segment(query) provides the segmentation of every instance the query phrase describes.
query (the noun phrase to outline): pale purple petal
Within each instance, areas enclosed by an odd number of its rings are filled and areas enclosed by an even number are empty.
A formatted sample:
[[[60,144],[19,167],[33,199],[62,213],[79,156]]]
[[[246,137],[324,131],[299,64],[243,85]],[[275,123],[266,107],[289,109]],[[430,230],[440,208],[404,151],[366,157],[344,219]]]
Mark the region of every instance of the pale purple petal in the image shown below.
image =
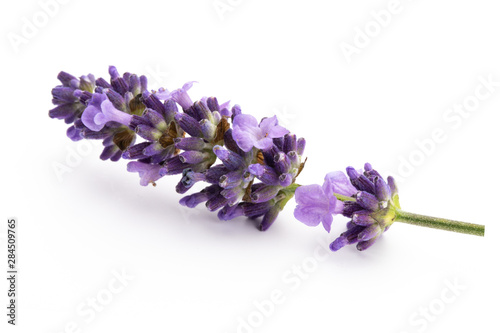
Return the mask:
[[[101,105],[101,107],[103,114],[107,117],[108,121],[114,121],[120,123],[124,125],[129,125],[130,121],[132,118],[132,116],[115,108],[112,103],[108,100],[104,100]]]
[[[157,180],[161,178],[159,171],[162,167],[161,165],[157,164],[148,164],[146,163],[133,161],[127,164],[127,170],[130,172],[138,172],[140,177],[140,185],[146,186],[150,183],[154,183]]]
[[[319,185],[313,184],[315,185],[300,186],[295,192],[295,199],[297,203],[294,213],[295,217],[300,221],[309,226],[316,226],[323,220],[328,221],[328,217],[324,217],[325,215],[329,215],[329,202],[328,198],[323,191],[322,187]]]
[[[259,149],[263,150],[267,150],[271,148],[273,144],[272,138],[266,137],[264,138],[263,138],[254,142],[254,146]]]
[[[263,118],[260,123],[259,126],[262,131],[267,133],[268,132],[275,126],[278,124],[278,121],[276,116],[275,115],[272,117]]]
[[[83,112],[82,116],[81,118],[84,125],[91,130],[96,132],[101,130],[104,126],[104,124],[98,123],[100,124],[96,124],[94,120],[96,116],[97,115],[101,113],[100,110],[92,105],[88,105]]]
[[[328,191],[331,191],[331,193],[335,193],[347,196],[351,196],[357,193],[357,189],[352,185],[350,181],[344,173],[340,171],[337,171],[329,173],[325,176],[325,183],[329,183]]]
[[[245,114],[240,114],[235,116],[233,122],[233,126],[236,126],[244,128],[253,128],[258,127],[258,123],[256,119],[253,116]]]
[[[241,129],[241,127],[234,127],[232,133],[233,138],[239,147],[245,152],[249,152],[253,148],[255,140],[255,137],[253,136],[249,133]]]
[[[281,126],[278,125],[274,127],[268,132],[268,136],[271,138],[279,138],[289,133],[289,130]]]

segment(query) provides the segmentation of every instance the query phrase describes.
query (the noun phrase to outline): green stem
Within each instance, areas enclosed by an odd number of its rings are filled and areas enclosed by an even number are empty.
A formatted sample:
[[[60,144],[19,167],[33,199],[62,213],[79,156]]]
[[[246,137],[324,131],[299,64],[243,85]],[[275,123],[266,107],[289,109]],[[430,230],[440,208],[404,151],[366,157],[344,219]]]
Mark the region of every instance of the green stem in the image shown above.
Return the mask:
[[[481,225],[457,221],[441,218],[432,217],[423,215],[406,212],[394,207],[395,221],[409,224],[438,229],[480,236],[484,236],[485,230],[485,226]],[[340,194],[334,193],[337,199],[344,201],[355,201],[357,199]]]
[[[410,224],[426,227],[445,230],[449,231],[480,236],[484,236],[485,230],[485,226],[481,225],[457,221],[440,218],[433,217],[411,213],[396,209],[396,216],[395,221]]]

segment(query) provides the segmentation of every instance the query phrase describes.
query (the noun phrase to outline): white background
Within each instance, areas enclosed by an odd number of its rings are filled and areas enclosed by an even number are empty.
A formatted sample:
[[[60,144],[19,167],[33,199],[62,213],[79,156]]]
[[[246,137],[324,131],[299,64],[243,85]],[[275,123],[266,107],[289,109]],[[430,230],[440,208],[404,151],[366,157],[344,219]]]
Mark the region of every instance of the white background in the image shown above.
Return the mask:
[[[446,112],[456,104],[474,101],[476,89],[486,95],[480,76],[500,83],[499,5],[492,1],[402,1],[387,25],[381,28],[370,13],[388,9],[390,1],[305,1],[223,0],[219,3],[230,7],[216,11],[213,0],[185,1],[70,1],[53,8],[49,19],[37,1],[2,2],[2,81],[1,245],[2,270],[6,270],[6,219],[12,215],[19,219],[19,271],[18,324],[12,332],[234,332],[412,332],[493,332],[497,326],[499,290],[498,253],[498,160],[500,89],[499,83],[464,119]],[[330,235],[320,228],[308,227],[293,219],[293,200],[265,234],[256,230],[254,222],[242,218],[222,223],[202,205],[192,211],[177,204],[181,196],[173,190],[179,176],[159,180],[157,188],[139,186],[138,175],[126,172],[126,162],[101,162],[99,142],[91,145],[71,142],[65,135],[67,124],[47,117],[57,73],[63,70],[78,76],[89,72],[108,79],[107,66],[113,64],[121,71],[149,75],[151,88],[166,87],[173,90],[191,79],[200,82],[192,90],[192,97],[217,96],[220,101],[230,99],[258,118],[275,114],[293,132],[306,138],[308,162],[298,181],[302,184],[321,183],[325,173],[370,162],[383,174],[400,176],[401,207],[408,211],[486,224],[486,238],[397,224],[366,252],[357,252],[353,246],[328,255],[320,246],[330,242],[344,230],[346,219],[337,216]],[[6,326],[6,279],[1,280],[2,333]],[[123,271],[134,278],[120,285],[113,275]],[[347,58],[340,47],[347,44],[358,48],[356,53]],[[97,297],[106,304],[96,312],[87,303]],[[372,29],[366,45],[360,44],[359,30]],[[441,142],[428,144],[434,130],[444,132]],[[72,171],[58,176],[53,166],[67,165]],[[269,305],[272,293],[281,293],[280,304]],[[39,24],[37,31],[26,34],[26,22]],[[426,156],[415,142],[427,142]],[[16,46],[12,38],[25,38]],[[450,284],[459,284],[458,290],[450,290]]]

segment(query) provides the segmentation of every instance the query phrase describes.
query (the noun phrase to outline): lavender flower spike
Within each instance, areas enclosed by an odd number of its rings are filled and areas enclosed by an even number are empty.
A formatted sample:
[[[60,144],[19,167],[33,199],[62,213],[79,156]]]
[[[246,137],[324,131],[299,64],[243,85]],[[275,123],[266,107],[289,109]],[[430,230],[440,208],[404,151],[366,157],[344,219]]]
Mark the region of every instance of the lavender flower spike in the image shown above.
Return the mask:
[[[58,78],[61,83],[52,90],[54,108],[48,112],[51,118],[61,119],[72,126],[66,132],[71,140],[90,139],[102,140],[104,148],[100,157],[104,160],[118,161],[121,157],[135,161],[128,162],[127,171],[139,173],[141,186],[154,185],[162,176],[183,174],[175,189],[178,194],[188,194],[179,201],[181,205],[192,208],[204,202],[209,211],[218,211],[218,218],[225,221],[244,216],[251,219],[263,218],[257,225],[259,230],[266,231],[275,222],[287,203],[295,196],[297,205],[293,213],[298,220],[309,226],[321,226],[330,233],[334,215],[341,214],[350,219],[346,231],[330,244],[330,249],[334,252],[349,244],[357,244],[357,250],[364,250],[373,245],[395,221],[475,235],[484,236],[484,226],[436,218],[405,212],[400,209],[397,187],[392,177],[385,179],[367,163],[362,172],[348,166],[345,173],[339,171],[326,174],[323,185],[298,185],[296,181],[307,160],[304,155],[305,141],[278,124],[276,115],[259,121],[251,115],[243,114],[239,105],[219,104],[216,97],[204,97],[193,101],[187,92],[194,82],[185,83],[182,88],[171,91],[164,89],[148,90],[147,77],[126,72],[121,76],[114,66],[109,66],[110,81],[90,75],[77,78],[65,72],[59,73]],[[198,182],[207,184],[201,191],[189,194]]]
[[[261,123],[259,125],[253,116],[245,114],[239,114],[234,117],[233,124],[233,135],[234,139],[238,145],[243,151],[248,152],[254,147],[264,150],[267,150],[271,148],[273,144],[273,138],[279,138],[290,132],[285,128],[278,125],[278,121],[276,116],[262,119]]]

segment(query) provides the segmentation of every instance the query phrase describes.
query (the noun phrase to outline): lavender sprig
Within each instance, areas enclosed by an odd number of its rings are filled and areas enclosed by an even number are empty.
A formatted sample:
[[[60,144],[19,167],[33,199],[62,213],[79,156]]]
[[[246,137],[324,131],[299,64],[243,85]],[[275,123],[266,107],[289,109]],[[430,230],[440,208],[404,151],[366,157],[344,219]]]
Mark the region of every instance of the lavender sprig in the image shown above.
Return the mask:
[[[58,75],[61,84],[52,90],[54,108],[48,112],[50,117],[60,119],[71,125],[66,134],[71,140],[92,139],[103,140],[104,149],[100,159],[117,161],[121,158],[129,160],[127,171],[139,173],[141,186],[155,185],[158,180],[167,175],[181,175],[175,190],[180,194],[187,194],[196,182],[203,182],[208,185],[198,192],[185,195],[178,203],[191,209],[204,202],[209,211],[217,211],[218,218],[225,221],[242,216],[262,219],[258,226],[263,232],[272,225],[289,200],[295,196],[297,204],[294,214],[298,220],[310,226],[322,225],[329,233],[334,215],[341,214],[350,219],[345,232],[332,242],[330,249],[336,251],[348,244],[356,243],[359,250],[368,249],[396,221],[422,226],[484,236],[484,226],[408,213],[401,210],[398,192],[394,179],[390,176],[386,180],[367,163],[362,172],[348,166],[347,175],[342,172],[333,172],[326,175],[323,185],[297,185],[296,180],[304,167],[305,140],[297,137],[279,124],[275,115],[259,121],[251,115],[243,113],[239,105],[230,106],[229,102],[219,104],[216,97],[204,97],[193,102],[189,92],[194,82],[188,82],[178,89],[171,91],[164,88],[148,90],[146,77],[125,72],[122,77],[114,66],[109,66],[110,80],[97,79],[91,74],[77,78],[65,72]]]

